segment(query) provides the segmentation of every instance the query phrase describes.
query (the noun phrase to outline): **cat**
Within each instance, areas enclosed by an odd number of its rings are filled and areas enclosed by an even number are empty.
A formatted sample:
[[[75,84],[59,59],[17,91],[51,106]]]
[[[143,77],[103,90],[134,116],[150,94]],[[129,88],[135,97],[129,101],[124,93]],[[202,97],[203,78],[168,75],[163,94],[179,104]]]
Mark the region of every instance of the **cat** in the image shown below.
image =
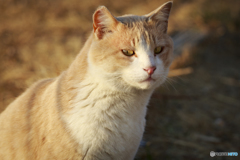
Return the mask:
[[[167,2],[149,14],[141,16],[129,15],[114,17],[105,6],[100,6],[93,15],[93,31],[80,52],[69,68],[65,71],[57,78],[42,80],[34,84],[21,95],[2,112],[0,116],[0,160],[6,160],[20,159],[23,160],[76,160],[130,160],[134,159],[144,132],[145,124],[145,117],[149,100],[154,90],[166,80],[169,68],[173,58],[173,44],[171,38],[167,35],[168,19],[172,6],[172,2]]]

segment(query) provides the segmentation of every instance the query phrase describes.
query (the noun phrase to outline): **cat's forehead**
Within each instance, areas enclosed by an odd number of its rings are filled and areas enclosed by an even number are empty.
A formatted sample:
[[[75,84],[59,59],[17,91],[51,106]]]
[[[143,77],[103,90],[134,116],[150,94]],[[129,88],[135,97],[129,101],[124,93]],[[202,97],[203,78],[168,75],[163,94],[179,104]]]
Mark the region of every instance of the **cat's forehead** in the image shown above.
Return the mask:
[[[116,19],[121,22],[124,26],[123,32],[125,32],[127,36],[125,37],[128,37],[133,40],[132,44],[139,42],[142,40],[144,40],[147,44],[154,43],[154,44],[161,43],[165,40],[164,39],[162,28],[160,23],[160,25],[153,22],[149,22],[147,17],[143,16],[129,15],[123,15],[125,16],[117,17]]]
[[[115,18],[122,23],[123,25],[124,23],[124,29],[125,29],[132,32],[138,32],[142,33],[148,31],[150,29],[147,22],[147,18],[143,16],[129,15],[125,15],[123,16]]]
[[[116,19],[129,27],[132,27],[138,24],[140,25],[147,21],[147,18],[145,16],[141,16],[133,15],[127,14],[129,15],[125,15],[117,17],[116,18]]]

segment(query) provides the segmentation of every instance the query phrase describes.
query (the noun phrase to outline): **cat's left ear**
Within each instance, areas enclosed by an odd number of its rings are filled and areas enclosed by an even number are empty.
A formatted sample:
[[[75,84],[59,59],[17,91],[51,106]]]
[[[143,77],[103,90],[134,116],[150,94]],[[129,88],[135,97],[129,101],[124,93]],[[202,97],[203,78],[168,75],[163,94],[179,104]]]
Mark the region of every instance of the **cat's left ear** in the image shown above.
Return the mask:
[[[116,19],[108,10],[105,6],[100,6],[95,12],[93,15],[93,26],[94,32],[96,36],[98,39],[102,39],[104,35],[110,32],[113,32],[116,28],[118,23],[119,23]]]
[[[148,17],[147,18],[147,21],[152,22],[150,21],[155,22],[156,22],[156,25],[160,25],[163,24],[162,27],[163,25],[162,29],[165,34],[167,32],[167,28],[168,22],[169,17],[173,2],[172,1],[168,1],[170,2],[167,2],[155,10],[150,13],[144,16]]]

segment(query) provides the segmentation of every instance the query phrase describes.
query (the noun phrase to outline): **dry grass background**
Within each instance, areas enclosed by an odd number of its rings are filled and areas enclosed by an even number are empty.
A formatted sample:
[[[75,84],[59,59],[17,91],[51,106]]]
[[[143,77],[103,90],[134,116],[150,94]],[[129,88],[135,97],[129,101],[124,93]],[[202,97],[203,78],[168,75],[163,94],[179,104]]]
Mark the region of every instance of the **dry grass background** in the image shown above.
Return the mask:
[[[240,0],[210,0],[175,0],[169,23],[169,33],[174,38],[176,47],[176,58],[172,65],[169,80],[155,92],[150,103],[147,118],[147,125],[143,143],[135,159],[142,160],[176,159],[183,160],[212,159],[209,155],[209,151],[225,151],[240,152],[240,129],[239,125],[240,119],[240,45]],[[43,78],[56,77],[69,66],[81,48],[92,29],[92,14],[99,5],[105,5],[116,16],[129,13],[140,15],[150,12],[167,0],[132,0],[126,1],[92,0],[0,0],[0,7],[0,112],[20,94],[34,82]],[[215,159],[230,159],[234,157],[215,157]]]

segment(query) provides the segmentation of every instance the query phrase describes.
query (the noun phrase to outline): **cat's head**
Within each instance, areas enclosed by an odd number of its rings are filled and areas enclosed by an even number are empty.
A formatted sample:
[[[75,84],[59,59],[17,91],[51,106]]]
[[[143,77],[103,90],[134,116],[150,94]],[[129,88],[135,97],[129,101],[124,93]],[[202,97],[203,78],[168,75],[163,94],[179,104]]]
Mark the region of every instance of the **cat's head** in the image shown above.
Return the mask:
[[[115,17],[103,6],[99,7],[95,12],[93,16],[93,38],[89,53],[89,62],[96,75],[98,75],[102,78],[111,82],[115,85],[121,87],[131,87],[141,89],[153,89],[163,83],[166,79],[172,59],[173,44],[171,39],[167,34],[167,30],[169,14],[172,6],[172,2],[168,2],[147,15],[141,16],[127,15],[119,17]]]

